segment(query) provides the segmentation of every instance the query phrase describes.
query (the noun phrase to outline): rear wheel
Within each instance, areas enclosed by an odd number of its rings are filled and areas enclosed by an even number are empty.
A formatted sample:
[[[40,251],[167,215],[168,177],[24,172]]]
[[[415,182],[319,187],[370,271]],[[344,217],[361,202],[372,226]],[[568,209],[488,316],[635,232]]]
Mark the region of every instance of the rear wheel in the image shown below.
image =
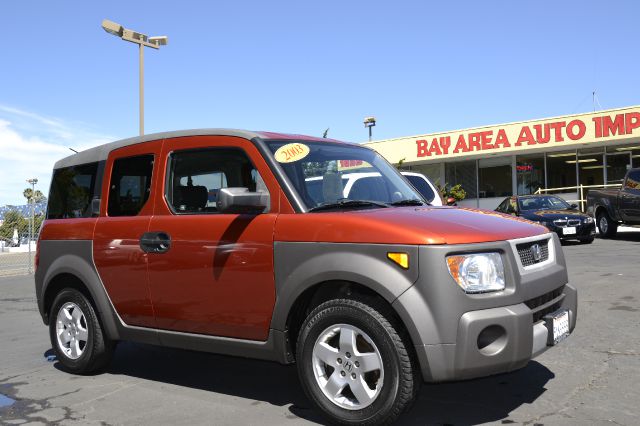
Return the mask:
[[[110,361],[113,353],[114,345],[107,337],[103,331],[93,307],[88,299],[80,292],[74,289],[68,288],[61,291],[56,297],[51,307],[49,324],[51,344],[58,360],[67,371],[77,374],[87,374],[104,369]]]
[[[599,231],[602,236],[606,238],[611,238],[615,236],[617,232],[618,223],[612,220],[606,211],[601,211],[598,215],[597,219],[597,223]]]
[[[402,335],[402,329],[387,315],[364,303],[347,299],[339,299],[326,302],[319,306],[307,317],[299,334],[297,349],[297,365],[302,386],[310,400],[327,416],[334,422],[347,425],[374,425],[391,423],[409,407],[415,398],[421,381],[407,337]]]

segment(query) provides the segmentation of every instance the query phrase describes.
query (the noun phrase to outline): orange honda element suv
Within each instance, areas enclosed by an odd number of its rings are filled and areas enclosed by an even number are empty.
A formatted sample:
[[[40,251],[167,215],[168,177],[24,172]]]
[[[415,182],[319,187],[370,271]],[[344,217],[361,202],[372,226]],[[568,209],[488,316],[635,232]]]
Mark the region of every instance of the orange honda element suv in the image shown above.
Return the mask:
[[[38,306],[59,362],[68,372],[84,374],[106,369],[117,342],[125,340],[296,364],[305,394],[330,420],[344,425],[392,423],[413,402],[421,383],[467,379],[516,370],[569,335],[576,325],[577,292],[568,282],[564,257],[557,236],[538,224],[493,212],[430,205],[400,173],[373,150],[355,144],[295,135],[220,129],[203,129],[148,135],[110,143],[61,159],[54,166],[47,215],[40,234],[35,281]],[[371,173],[374,178],[357,180],[345,196],[343,173]]]

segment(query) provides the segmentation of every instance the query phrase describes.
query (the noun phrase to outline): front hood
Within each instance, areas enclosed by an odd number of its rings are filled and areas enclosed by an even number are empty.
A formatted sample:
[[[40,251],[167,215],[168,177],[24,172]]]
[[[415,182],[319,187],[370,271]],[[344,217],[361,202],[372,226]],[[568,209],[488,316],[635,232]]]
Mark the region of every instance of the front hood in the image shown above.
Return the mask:
[[[437,207],[401,207],[350,211],[279,215],[276,227],[276,241],[294,241],[393,244],[463,244],[507,240],[539,235],[549,232],[546,227],[521,219],[495,212],[465,208]]]
[[[539,210],[537,211],[529,211],[521,213],[521,217],[531,220],[545,220],[550,221],[558,219],[571,218],[578,218],[582,219],[588,216],[584,214],[575,210]]]

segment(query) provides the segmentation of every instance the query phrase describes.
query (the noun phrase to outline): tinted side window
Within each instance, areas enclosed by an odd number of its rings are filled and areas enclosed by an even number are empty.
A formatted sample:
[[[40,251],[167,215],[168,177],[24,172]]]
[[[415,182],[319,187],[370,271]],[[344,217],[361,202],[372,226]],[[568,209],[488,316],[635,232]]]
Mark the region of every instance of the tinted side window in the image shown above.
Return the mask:
[[[174,212],[179,214],[210,213],[216,213],[218,191],[222,188],[233,187],[244,187],[253,192],[268,192],[265,184],[258,172],[248,157],[242,150],[230,148],[211,148],[213,149],[178,151],[171,154],[169,165],[169,177],[165,191],[167,202]]]
[[[406,175],[406,177],[409,181],[423,196],[428,202],[432,202],[435,196],[434,192],[425,180],[419,176],[410,175]]]
[[[91,203],[96,185],[98,167],[98,163],[91,163],[89,164],[81,165],[58,169],[54,171],[52,179],[47,212],[47,219],[59,219],[91,217]]]
[[[115,159],[110,182],[109,191],[108,216],[134,216],[138,214],[145,204],[148,199],[150,194],[154,155],[148,154],[139,156]]]
[[[628,189],[636,190],[640,190],[640,170],[634,170],[628,174],[627,178],[625,182],[625,187]]]

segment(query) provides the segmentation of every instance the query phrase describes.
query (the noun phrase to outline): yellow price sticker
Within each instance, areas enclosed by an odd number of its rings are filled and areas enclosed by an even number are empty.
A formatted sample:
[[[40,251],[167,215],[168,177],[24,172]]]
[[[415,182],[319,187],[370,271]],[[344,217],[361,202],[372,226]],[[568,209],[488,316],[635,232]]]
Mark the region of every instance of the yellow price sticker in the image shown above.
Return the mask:
[[[281,163],[289,163],[293,162],[298,161],[306,157],[309,153],[310,149],[307,145],[300,143],[291,143],[283,146],[277,149],[274,155],[276,160]]]

